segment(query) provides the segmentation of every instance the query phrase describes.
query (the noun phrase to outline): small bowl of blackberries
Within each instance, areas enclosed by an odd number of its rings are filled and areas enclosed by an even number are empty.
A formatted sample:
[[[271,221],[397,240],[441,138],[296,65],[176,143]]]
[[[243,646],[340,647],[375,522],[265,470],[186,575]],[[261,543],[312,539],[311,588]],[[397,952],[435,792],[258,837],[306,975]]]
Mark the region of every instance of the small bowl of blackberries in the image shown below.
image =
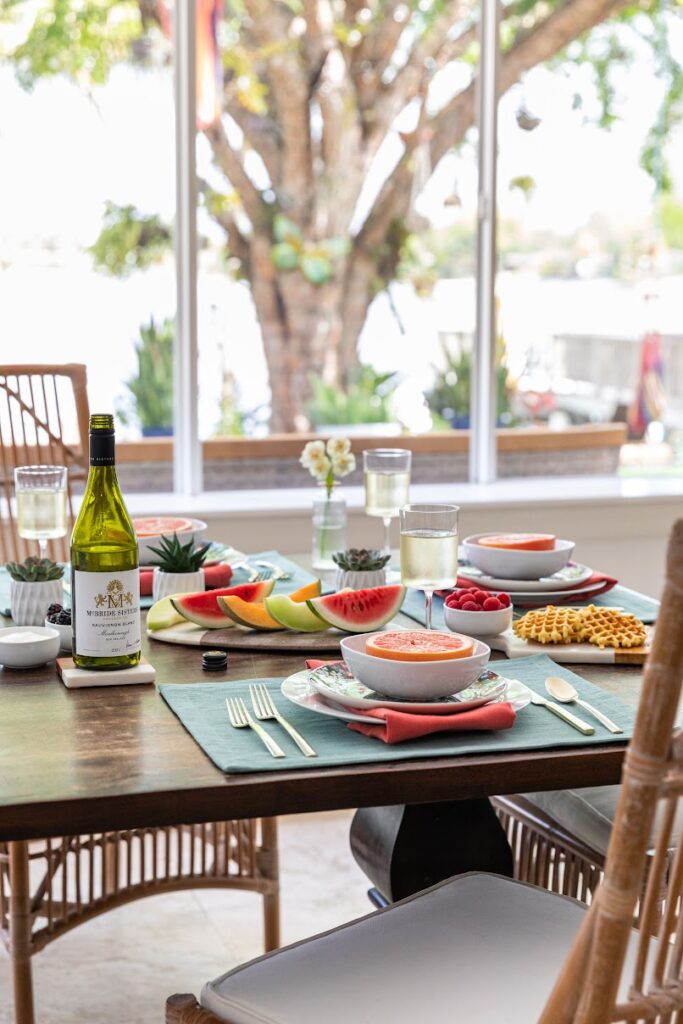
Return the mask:
[[[55,629],[59,632],[60,638],[60,646],[63,651],[72,651],[72,623],[71,610],[64,608],[60,603],[53,603],[48,608],[45,622],[45,626]]]

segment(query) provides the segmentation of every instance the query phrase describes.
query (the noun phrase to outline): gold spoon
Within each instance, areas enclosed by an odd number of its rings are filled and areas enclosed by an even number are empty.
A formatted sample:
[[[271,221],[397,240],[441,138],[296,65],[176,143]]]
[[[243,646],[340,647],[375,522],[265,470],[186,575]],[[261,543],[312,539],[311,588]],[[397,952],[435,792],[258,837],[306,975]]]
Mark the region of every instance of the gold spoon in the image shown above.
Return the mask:
[[[610,719],[593,706],[579,697],[576,689],[568,680],[557,676],[549,676],[545,682],[545,687],[548,694],[560,703],[575,703],[595,717],[606,729],[615,734],[623,733],[623,729],[618,726]]]

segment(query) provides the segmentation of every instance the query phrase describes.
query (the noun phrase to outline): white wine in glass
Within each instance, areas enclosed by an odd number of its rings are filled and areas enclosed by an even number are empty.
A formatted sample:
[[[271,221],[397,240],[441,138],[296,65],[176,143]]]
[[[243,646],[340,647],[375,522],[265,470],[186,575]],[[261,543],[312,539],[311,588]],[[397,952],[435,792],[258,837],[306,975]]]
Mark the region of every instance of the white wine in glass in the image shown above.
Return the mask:
[[[434,590],[452,587],[457,577],[458,567],[458,506],[443,504],[405,505],[400,511],[400,542],[401,580],[405,586],[425,591],[426,607],[426,627],[432,629],[432,600]]]
[[[67,534],[66,494],[67,468],[62,466],[38,466],[19,467],[15,468],[15,490],[17,510],[17,523],[19,536],[28,540],[38,540],[41,557],[46,557],[47,541],[60,538]]]
[[[408,502],[410,481],[411,451],[402,449],[375,449],[363,451],[365,495],[365,513],[372,517],[382,518],[384,525],[384,550],[389,553],[391,519],[398,517],[400,508]]]

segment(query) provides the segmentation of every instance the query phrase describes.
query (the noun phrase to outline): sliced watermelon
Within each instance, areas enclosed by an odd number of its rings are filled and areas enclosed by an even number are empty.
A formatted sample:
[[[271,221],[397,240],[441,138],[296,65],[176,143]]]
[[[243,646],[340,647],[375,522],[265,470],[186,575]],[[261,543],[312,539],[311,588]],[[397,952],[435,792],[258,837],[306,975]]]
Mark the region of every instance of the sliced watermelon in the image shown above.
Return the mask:
[[[218,604],[218,597],[235,596],[246,602],[263,601],[272,591],[275,582],[271,580],[248,583],[232,587],[191,594],[186,594],[171,598],[171,602],[178,613],[185,619],[208,629],[219,628],[231,628],[234,624],[234,620],[227,616]]]
[[[401,585],[390,585],[358,590],[346,590],[330,595],[307,600],[308,607],[329,624],[345,631],[356,633],[376,631],[389,621],[399,612],[405,598],[405,588]]]

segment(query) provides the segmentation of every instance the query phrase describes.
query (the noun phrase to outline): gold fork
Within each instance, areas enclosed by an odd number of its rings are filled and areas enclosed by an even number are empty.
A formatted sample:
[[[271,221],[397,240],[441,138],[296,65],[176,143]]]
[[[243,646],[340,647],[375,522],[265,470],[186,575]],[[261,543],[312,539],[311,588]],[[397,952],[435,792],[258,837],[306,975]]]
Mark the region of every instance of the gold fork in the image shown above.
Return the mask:
[[[242,698],[226,698],[226,704],[230,724],[236,729],[249,727],[257,734],[273,757],[284,757],[285,753],[260,724],[252,718]]]
[[[316,757],[317,753],[292,725],[280,714],[267,688],[262,684],[249,684],[249,690],[252,704],[256,717],[260,720],[274,720],[285,729],[306,757]]]

